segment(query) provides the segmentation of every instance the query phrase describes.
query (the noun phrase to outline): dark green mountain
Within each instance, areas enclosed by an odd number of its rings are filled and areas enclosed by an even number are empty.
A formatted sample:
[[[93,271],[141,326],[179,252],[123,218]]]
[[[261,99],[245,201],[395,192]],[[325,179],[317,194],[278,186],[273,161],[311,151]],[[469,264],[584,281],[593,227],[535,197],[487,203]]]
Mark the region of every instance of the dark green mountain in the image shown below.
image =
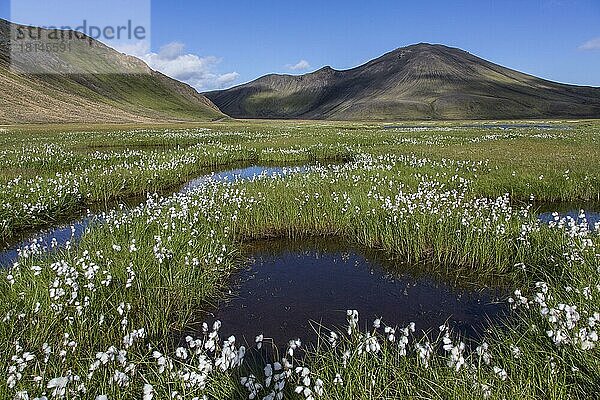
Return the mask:
[[[23,54],[16,59],[10,50],[10,38],[16,38],[15,31],[19,26],[0,19],[0,90],[3,94],[0,100],[0,124],[29,123],[110,123],[195,121],[215,119],[225,117],[211,101],[189,86],[150,69],[146,64],[137,58],[125,55],[87,37],[83,40],[72,37],[67,39],[70,50],[62,52],[37,51]],[[37,70],[31,71],[32,65]]]
[[[419,44],[395,50],[356,68],[341,71],[326,67],[302,76],[280,75],[267,75],[249,83],[224,90],[205,93],[223,112],[233,117],[242,118],[333,119],[346,120],[454,119],[578,118],[600,117],[600,88],[584,87],[555,83],[509,69],[484,60],[462,50],[441,45]]]

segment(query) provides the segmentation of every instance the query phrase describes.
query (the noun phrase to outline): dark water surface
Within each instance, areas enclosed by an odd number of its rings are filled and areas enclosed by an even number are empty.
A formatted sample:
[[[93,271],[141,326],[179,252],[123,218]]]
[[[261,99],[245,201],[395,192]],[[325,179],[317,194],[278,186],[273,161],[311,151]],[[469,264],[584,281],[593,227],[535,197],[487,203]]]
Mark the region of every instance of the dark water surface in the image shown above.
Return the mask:
[[[489,323],[506,310],[498,299],[500,290],[465,285],[460,289],[432,278],[424,268],[425,275],[407,271],[407,267],[387,260],[381,252],[357,247],[335,239],[316,238],[308,240],[296,241],[278,239],[250,243],[248,250],[252,260],[247,268],[233,277],[231,296],[220,304],[206,318],[222,320],[222,332],[235,337],[252,344],[259,333],[272,340],[280,349],[293,337],[313,343],[316,338],[311,320],[329,327],[346,327],[346,309],[359,310],[360,327],[371,326],[375,318],[380,317],[386,325],[403,327],[415,321],[417,332],[432,330],[437,334],[439,326],[448,321],[453,328],[466,336],[475,337],[480,335]]]

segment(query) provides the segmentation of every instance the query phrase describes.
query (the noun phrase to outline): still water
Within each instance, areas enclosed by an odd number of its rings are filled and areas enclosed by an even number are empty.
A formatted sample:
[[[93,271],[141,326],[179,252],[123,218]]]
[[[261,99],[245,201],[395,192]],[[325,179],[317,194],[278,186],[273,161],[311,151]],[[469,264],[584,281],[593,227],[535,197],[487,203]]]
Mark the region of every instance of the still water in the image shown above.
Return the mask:
[[[76,215],[71,218],[36,230],[22,232],[16,237],[10,239],[1,247],[0,256],[0,266],[9,266],[18,259],[19,250],[31,245],[32,241],[43,248],[64,247],[67,243],[77,241],[83,234],[91,222],[95,220],[101,220],[103,213],[119,209],[130,209],[145,201],[145,197],[133,197],[126,200],[113,201],[93,207],[88,215]],[[164,195],[169,195],[175,192],[184,193],[194,190],[209,181],[225,182],[225,181],[248,180],[261,176],[269,176],[286,174],[292,172],[301,172],[306,170],[306,166],[291,167],[287,166],[275,166],[245,165],[203,175],[193,179],[177,189],[160,193]]]
[[[389,325],[403,327],[414,321],[418,332],[436,330],[447,321],[452,328],[466,336],[479,336],[491,322],[505,311],[505,306],[498,300],[499,290],[479,286],[475,283],[461,282],[461,287],[456,287],[430,275],[425,266],[421,273],[395,262],[390,261],[380,252],[355,246],[336,239],[317,238],[297,241],[279,239],[252,242],[247,250],[251,260],[246,269],[232,277],[230,297],[220,303],[206,318],[222,320],[223,332],[252,344],[256,335],[263,334],[281,348],[288,340],[299,337],[304,341],[313,342],[317,336],[313,331],[322,323],[325,327],[346,326],[346,310],[355,309],[359,311],[361,327],[370,326],[375,318],[380,318]]]

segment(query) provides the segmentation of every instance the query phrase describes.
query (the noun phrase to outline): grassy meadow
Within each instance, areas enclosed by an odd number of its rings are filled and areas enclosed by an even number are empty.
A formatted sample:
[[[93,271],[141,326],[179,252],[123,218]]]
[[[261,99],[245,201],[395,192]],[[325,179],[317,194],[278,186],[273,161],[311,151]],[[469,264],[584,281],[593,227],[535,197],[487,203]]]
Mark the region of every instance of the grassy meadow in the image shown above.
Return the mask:
[[[0,242],[7,242],[21,231],[65,221],[97,204],[142,195],[147,199],[138,206],[106,212],[93,223],[79,241],[50,250],[32,244],[15,263],[0,270],[0,367],[6,374],[0,385],[0,398],[31,399],[392,399],[401,398],[468,399],[544,398],[553,399],[594,398],[600,395],[600,357],[597,332],[600,325],[600,247],[597,227],[558,216],[550,225],[537,220],[537,208],[567,202],[575,207],[600,205],[600,121],[551,121],[552,130],[526,126],[502,129],[499,122],[404,123],[395,124],[289,121],[223,121],[185,126],[15,126],[0,128]],[[397,321],[366,321],[349,309],[347,328],[323,327],[318,345],[308,345],[292,337],[287,347],[277,349],[275,359],[256,359],[256,348],[269,345],[269,332],[256,332],[256,342],[249,346],[228,335],[226,321],[203,321],[199,313],[227,291],[228,278],[245,263],[242,245],[251,240],[278,237],[296,238],[328,235],[385,252],[388,257],[428,269],[424,272],[458,285],[466,279],[504,290],[507,316],[473,344],[446,326],[423,334],[418,325],[397,326]],[[240,165],[308,165],[276,176],[264,175],[248,181],[208,182],[191,191],[179,194],[176,188],[198,176]]]

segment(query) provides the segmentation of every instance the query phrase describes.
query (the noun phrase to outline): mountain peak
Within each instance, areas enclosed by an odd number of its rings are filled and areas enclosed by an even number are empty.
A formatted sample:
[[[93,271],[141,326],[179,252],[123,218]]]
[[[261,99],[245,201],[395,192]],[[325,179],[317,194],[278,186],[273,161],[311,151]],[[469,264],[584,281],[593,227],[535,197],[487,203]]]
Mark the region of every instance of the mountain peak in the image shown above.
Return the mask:
[[[452,47],[446,45],[440,44],[434,44],[422,42],[417,44],[410,45],[398,48],[387,54],[394,54],[415,55],[431,53],[448,54],[452,53],[457,54],[461,53],[463,54],[467,54],[469,53],[458,48]]]
[[[441,47],[446,47],[446,46],[438,44],[434,44],[426,42],[421,42],[401,47],[397,50],[406,49],[428,49],[443,46]]]
[[[331,74],[337,71],[331,67],[332,66],[327,65],[315,71],[314,74]]]
[[[362,65],[348,70],[337,71],[328,66],[309,74],[297,76],[277,76],[267,82],[262,79],[229,89],[205,94],[229,116],[245,118],[358,119],[504,119],[562,117],[600,117],[600,88],[577,87],[551,82],[518,72],[489,62],[460,49],[439,44],[420,43],[396,49]]]

